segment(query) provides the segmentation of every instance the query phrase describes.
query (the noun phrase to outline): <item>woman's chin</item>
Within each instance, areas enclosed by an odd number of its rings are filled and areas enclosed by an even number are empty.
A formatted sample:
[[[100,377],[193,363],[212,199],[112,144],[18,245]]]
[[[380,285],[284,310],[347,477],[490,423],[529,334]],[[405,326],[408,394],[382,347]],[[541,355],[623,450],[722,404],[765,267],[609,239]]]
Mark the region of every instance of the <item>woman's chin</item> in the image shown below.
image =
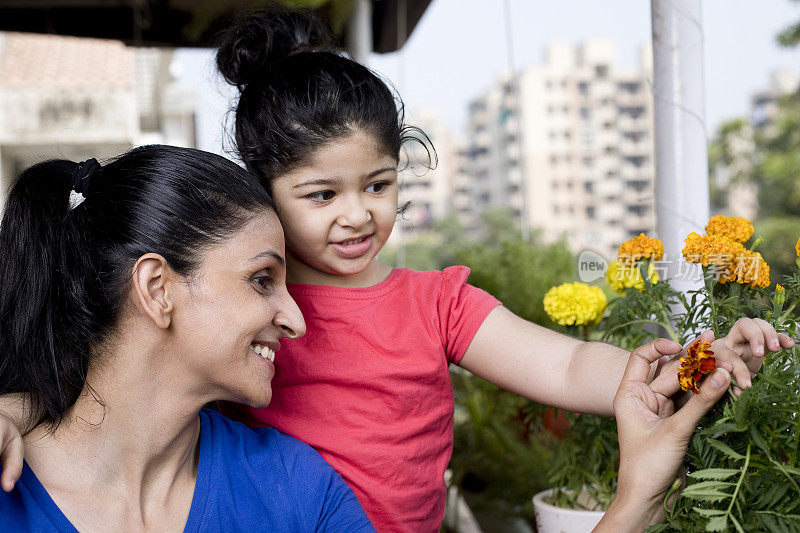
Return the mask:
[[[268,386],[266,391],[260,391],[263,393],[256,395],[250,396],[248,401],[246,402],[250,407],[259,409],[267,407],[271,401],[271,387]]]

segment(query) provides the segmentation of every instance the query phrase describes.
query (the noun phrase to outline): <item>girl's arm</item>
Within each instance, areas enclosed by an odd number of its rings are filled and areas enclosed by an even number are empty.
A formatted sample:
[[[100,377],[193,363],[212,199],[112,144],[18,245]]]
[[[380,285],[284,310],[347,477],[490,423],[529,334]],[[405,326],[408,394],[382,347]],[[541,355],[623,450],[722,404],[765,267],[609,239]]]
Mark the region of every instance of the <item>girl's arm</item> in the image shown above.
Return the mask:
[[[498,307],[489,314],[480,327],[460,363],[462,367],[501,387],[538,402],[572,411],[613,416],[613,399],[621,380],[630,353],[608,344],[597,342],[585,342],[550,330],[522,319],[503,307]],[[734,379],[743,386],[749,386],[751,373],[757,371],[763,359],[765,346],[770,352],[795,345],[787,335],[779,335],[767,322],[741,318],[725,338],[715,341],[712,346],[717,360],[730,362]],[[677,359],[662,365],[665,378],[677,383]],[[655,362],[651,370],[651,379],[661,371]]]
[[[13,489],[15,483],[22,473],[23,459],[23,442],[19,427],[25,425],[24,395],[18,394],[7,394],[0,397],[0,485],[4,491],[9,492]]]

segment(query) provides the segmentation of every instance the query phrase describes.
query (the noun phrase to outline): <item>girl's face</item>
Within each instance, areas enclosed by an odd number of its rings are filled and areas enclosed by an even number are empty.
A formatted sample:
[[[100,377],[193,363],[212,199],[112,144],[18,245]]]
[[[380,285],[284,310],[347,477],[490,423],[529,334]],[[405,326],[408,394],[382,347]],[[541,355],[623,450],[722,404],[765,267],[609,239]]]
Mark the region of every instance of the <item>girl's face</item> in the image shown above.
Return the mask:
[[[394,157],[381,152],[371,136],[358,130],[352,134],[318,149],[309,165],[297,168],[273,181],[272,192],[285,233],[290,262],[290,281],[313,284],[330,284],[333,276],[353,276],[347,284],[359,284],[359,278],[369,279],[372,261],[390,236],[396,218],[398,198],[397,163]]]
[[[270,211],[254,217],[232,237],[206,251],[198,272],[178,287],[178,304],[174,308],[172,325],[181,363],[193,383],[199,384],[201,396],[224,399],[259,407],[267,406],[271,398],[271,381],[276,365],[280,366],[279,341],[286,337],[295,338],[304,335],[305,325],[300,310],[288,293],[285,283],[284,239],[281,226],[274,212]]]

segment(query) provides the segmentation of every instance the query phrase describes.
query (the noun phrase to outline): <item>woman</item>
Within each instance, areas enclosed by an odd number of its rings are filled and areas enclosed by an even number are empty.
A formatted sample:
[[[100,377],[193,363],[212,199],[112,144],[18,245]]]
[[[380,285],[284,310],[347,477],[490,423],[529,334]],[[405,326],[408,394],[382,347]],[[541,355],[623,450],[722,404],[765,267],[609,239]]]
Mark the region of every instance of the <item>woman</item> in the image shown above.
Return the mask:
[[[35,426],[24,438],[26,464],[14,492],[0,492],[0,530],[106,531],[133,530],[244,530],[301,531],[314,530],[373,531],[369,522],[343,479],[309,447],[270,428],[252,430],[201,408],[210,402],[222,399],[262,407],[270,402],[274,362],[282,338],[304,335],[303,317],[286,290],[283,234],[266,191],[240,167],[218,156],[194,150],[162,146],[137,148],[102,167],[96,162],[49,161],[25,170],[11,191],[0,230],[0,392],[25,394]]]

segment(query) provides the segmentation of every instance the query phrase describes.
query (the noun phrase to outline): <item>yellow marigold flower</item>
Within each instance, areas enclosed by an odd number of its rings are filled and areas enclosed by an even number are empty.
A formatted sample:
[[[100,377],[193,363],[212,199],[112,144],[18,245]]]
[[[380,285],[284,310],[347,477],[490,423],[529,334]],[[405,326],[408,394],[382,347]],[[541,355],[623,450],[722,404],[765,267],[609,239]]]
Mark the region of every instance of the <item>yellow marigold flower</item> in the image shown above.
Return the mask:
[[[751,237],[754,231],[754,227],[750,221],[743,217],[728,217],[721,215],[716,215],[711,218],[705,228],[708,235],[721,235],[737,242],[744,243]]]
[[[555,322],[562,325],[589,325],[597,323],[601,320],[607,303],[606,297],[600,288],[577,282],[563,284],[550,288],[543,298],[544,308],[549,317]]]
[[[629,263],[643,259],[658,260],[662,259],[664,252],[663,244],[659,239],[649,237],[642,233],[640,235],[629,240],[620,245],[617,258],[620,262]]]
[[[622,263],[615,260],[610,263],[606,272],[606,280],[610,287],[618,293],[624,295],[626,288],[635,288],[641,291],[644,289],[644,282],[639,268],[636,263]],[[654,284],[659,281],[659,277],[652,262],[648,267],[648,275],[650,282]]]
[[[712,372],[716,369],[716,360],[713,356],[714,352],[708,349],[710,347],[710,343],[697,340],[686,349],[686,355],[680,358],[680,363],[678,371],[678,377],[680,386],[682,390],[686,391],[690,390],[694,393],[700,393],[696,385],[702,380],[704,376]]]

